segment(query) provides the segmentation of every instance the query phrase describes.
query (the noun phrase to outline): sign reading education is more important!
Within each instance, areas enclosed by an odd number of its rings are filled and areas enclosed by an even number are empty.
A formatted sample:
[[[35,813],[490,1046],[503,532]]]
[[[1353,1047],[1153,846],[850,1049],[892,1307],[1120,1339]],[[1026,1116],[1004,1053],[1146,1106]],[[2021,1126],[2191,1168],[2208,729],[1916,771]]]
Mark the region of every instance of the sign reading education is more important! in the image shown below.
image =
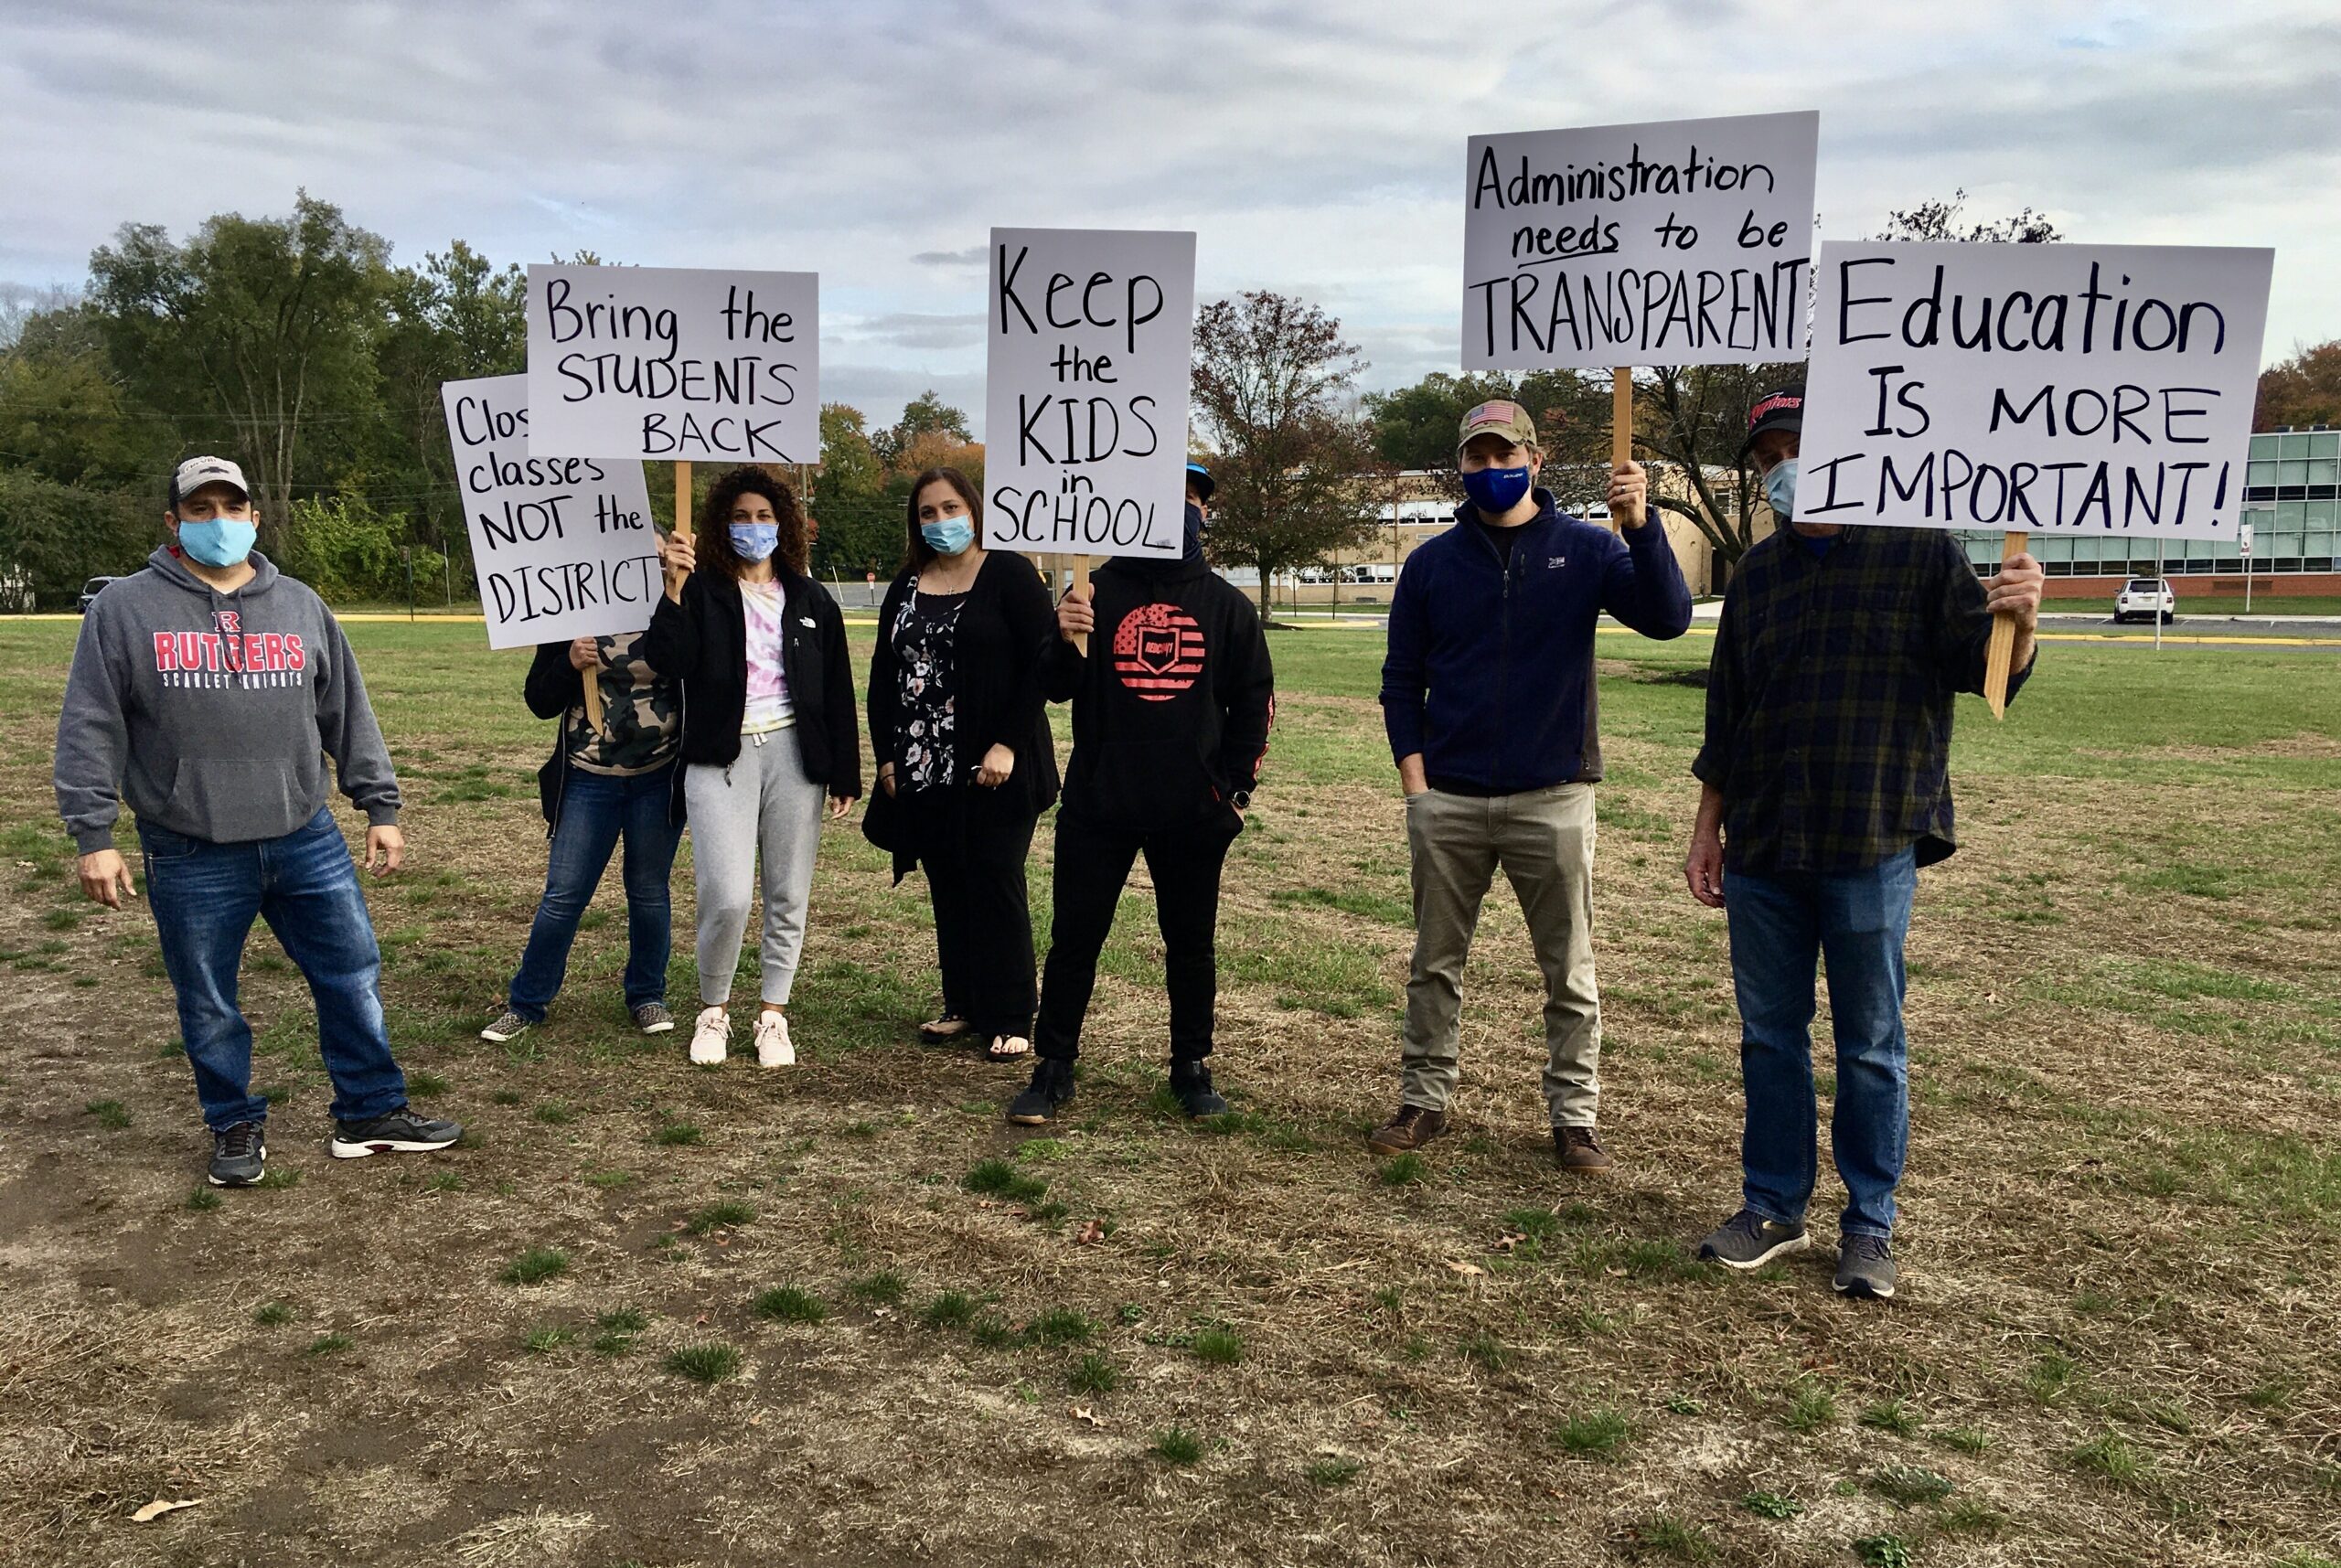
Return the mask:
[[[527,325],[528,376],[537,451],[558,455],[771,464],[819,461],[818,274],[540,264],[529,267]]]
[[[491,648],[507,648],[647,628],[662,587],[650,509],[641,465],[636,460],[542,456],[531,451],[527,376],[513,375],[444,383],[443,400]]]
[[[1819,114],[1811,112],[1474,136],[1468,144],[1462,360],[1464,369],[1604,368],[1633,366],[1771,362],[1801,357],[1812,229]]]
[[[1192,232],[993,229],[989,296],[985,543],[995,549],[1088,556],[1175,557],[1181,551],[1192,328],[1195,239]]]
[[[1800,520],[2050,533],[2235,539],[2274,253],[2266,249],[2046,244],[1832,242],[1821,248],[1813,345],[1801,430],[1797,508]]]

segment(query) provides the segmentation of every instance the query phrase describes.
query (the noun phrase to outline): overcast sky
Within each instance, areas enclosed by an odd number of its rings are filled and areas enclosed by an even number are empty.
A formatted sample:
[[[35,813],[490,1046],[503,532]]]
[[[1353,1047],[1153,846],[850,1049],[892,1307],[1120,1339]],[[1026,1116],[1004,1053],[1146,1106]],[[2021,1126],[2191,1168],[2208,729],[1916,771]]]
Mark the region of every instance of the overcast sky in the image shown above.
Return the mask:
[[[283,213],[300,186],[389,239],[408,262],[459,236],[502,261],[590,250],[628,263],[815,270],[822,275],[823,399],[856,402],[882,423],[928,384],[980,421],[982,248],[991,224],[1197,229],[1200,299],[1255,286],[1302,293],[1336,314],[1372,361],[1369,388],[1457,368],[1465,137],[1474,133],[1812,108],[1823,113],[1817,202],[1824,239],[1871,233],[1888,209],[1966,187],[1975,216],[2038,206],[2074,240],[2276,246],[2268,357],[2341,333],[2341,8],[2332,0],[2059,4],[2058,0],[1684,0],[1506,6],[1368,0],[1149,4],[564,0],[561,4],[0,0],[0,283],[78,283],[91,250],[133,219],[183,231],[213,212]]]

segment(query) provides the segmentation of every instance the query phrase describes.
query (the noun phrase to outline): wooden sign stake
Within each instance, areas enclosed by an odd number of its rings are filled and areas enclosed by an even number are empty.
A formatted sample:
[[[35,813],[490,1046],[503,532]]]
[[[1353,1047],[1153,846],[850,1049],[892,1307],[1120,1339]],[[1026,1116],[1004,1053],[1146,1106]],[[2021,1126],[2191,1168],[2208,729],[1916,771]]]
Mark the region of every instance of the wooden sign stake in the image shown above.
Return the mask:
[[[1987,649],[1984,697],[1994,720],[2004,720],[2016,627],[2014,616],[2004,613],[1995,616]],[[2024,552],[2028,543],[2028,532],[2010,530],[2004,535],[2003,562]]]
[[[1092,602],[1093,596],[1090,592],[1090,558],[1085,554],[1076,554],[1073,559],[1073,589],[1085,603]],[[1074,638],[1076,650],[1085,658],[1088,653],[1089,637],[1085,635]]]
[[[1633,385],[1631,368],[1623,367],[1613,368],[1613,426],[1612,456],[1613,467],[1631,461],[1633,417]],[[1612,532],[1620,531],[1620,526],[1613,517],[1610,520]]]

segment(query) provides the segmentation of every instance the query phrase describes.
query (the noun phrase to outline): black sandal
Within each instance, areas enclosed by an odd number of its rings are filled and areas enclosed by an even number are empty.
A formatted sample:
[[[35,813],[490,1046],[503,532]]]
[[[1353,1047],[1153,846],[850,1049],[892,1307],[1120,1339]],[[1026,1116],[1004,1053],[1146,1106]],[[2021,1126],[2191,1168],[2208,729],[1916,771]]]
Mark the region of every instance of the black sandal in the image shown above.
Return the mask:
[[[1029,1038],[1020,1036],[993,1036],[986,1051],[987,1059],[993,1063],[1007,1063],[1019,1061],[1032,1055],[1032,1046]]]
[[[946,1013],[938,1019],[921,1024],[917,1031],[920,1041],[925,1045],[940,1046],[955,1043],[970,1031],[971,1026],[965,1017]]]

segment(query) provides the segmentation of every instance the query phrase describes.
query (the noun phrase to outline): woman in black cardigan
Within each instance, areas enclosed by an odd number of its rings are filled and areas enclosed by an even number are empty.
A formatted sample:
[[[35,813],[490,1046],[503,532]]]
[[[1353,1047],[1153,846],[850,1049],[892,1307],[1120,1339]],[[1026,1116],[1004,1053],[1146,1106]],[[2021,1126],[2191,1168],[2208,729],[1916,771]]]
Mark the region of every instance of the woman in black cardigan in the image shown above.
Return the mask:
[[[786,1013],[800,959],[826,795],[829,818],[841,817],[861,793],[859,742],[843,620],[828,591],[807,574],[806,520],[787,485],[760,467],[741,467],[719,477],[706,504],[698,544],[679,535],[659,540],[667,583],[645,638],[646,656],[658,671],[679,683],[684,791],[694,848],[699,923],[696,945],[701,1005],[688,1054],[699,1065],[724,1061],[731,1031],[728,1006],[760,864],[764,907],[760,1012],[754,1034],[759,1065],[777,1068],[796,1061]]]
[[[894,817],[897,880],[914,864],[925,865],[933,902],[944,1000],[942,1015],[919,1031],[932,1044],[965,1036],[982,1043],[992,1061],[1026,1057],[1038,996],[1024,870],[1037,816],[1056,800],[1059,779],[1040,682],[1040,664],[1056,630],[1050,598],[1033,566],[1021,556],[981,547],[979,494],[963,474],[948,467],[924,471],[911,491],[906,525],[908,561],[883,600],[868,692],[870,725],[879,785]]]

